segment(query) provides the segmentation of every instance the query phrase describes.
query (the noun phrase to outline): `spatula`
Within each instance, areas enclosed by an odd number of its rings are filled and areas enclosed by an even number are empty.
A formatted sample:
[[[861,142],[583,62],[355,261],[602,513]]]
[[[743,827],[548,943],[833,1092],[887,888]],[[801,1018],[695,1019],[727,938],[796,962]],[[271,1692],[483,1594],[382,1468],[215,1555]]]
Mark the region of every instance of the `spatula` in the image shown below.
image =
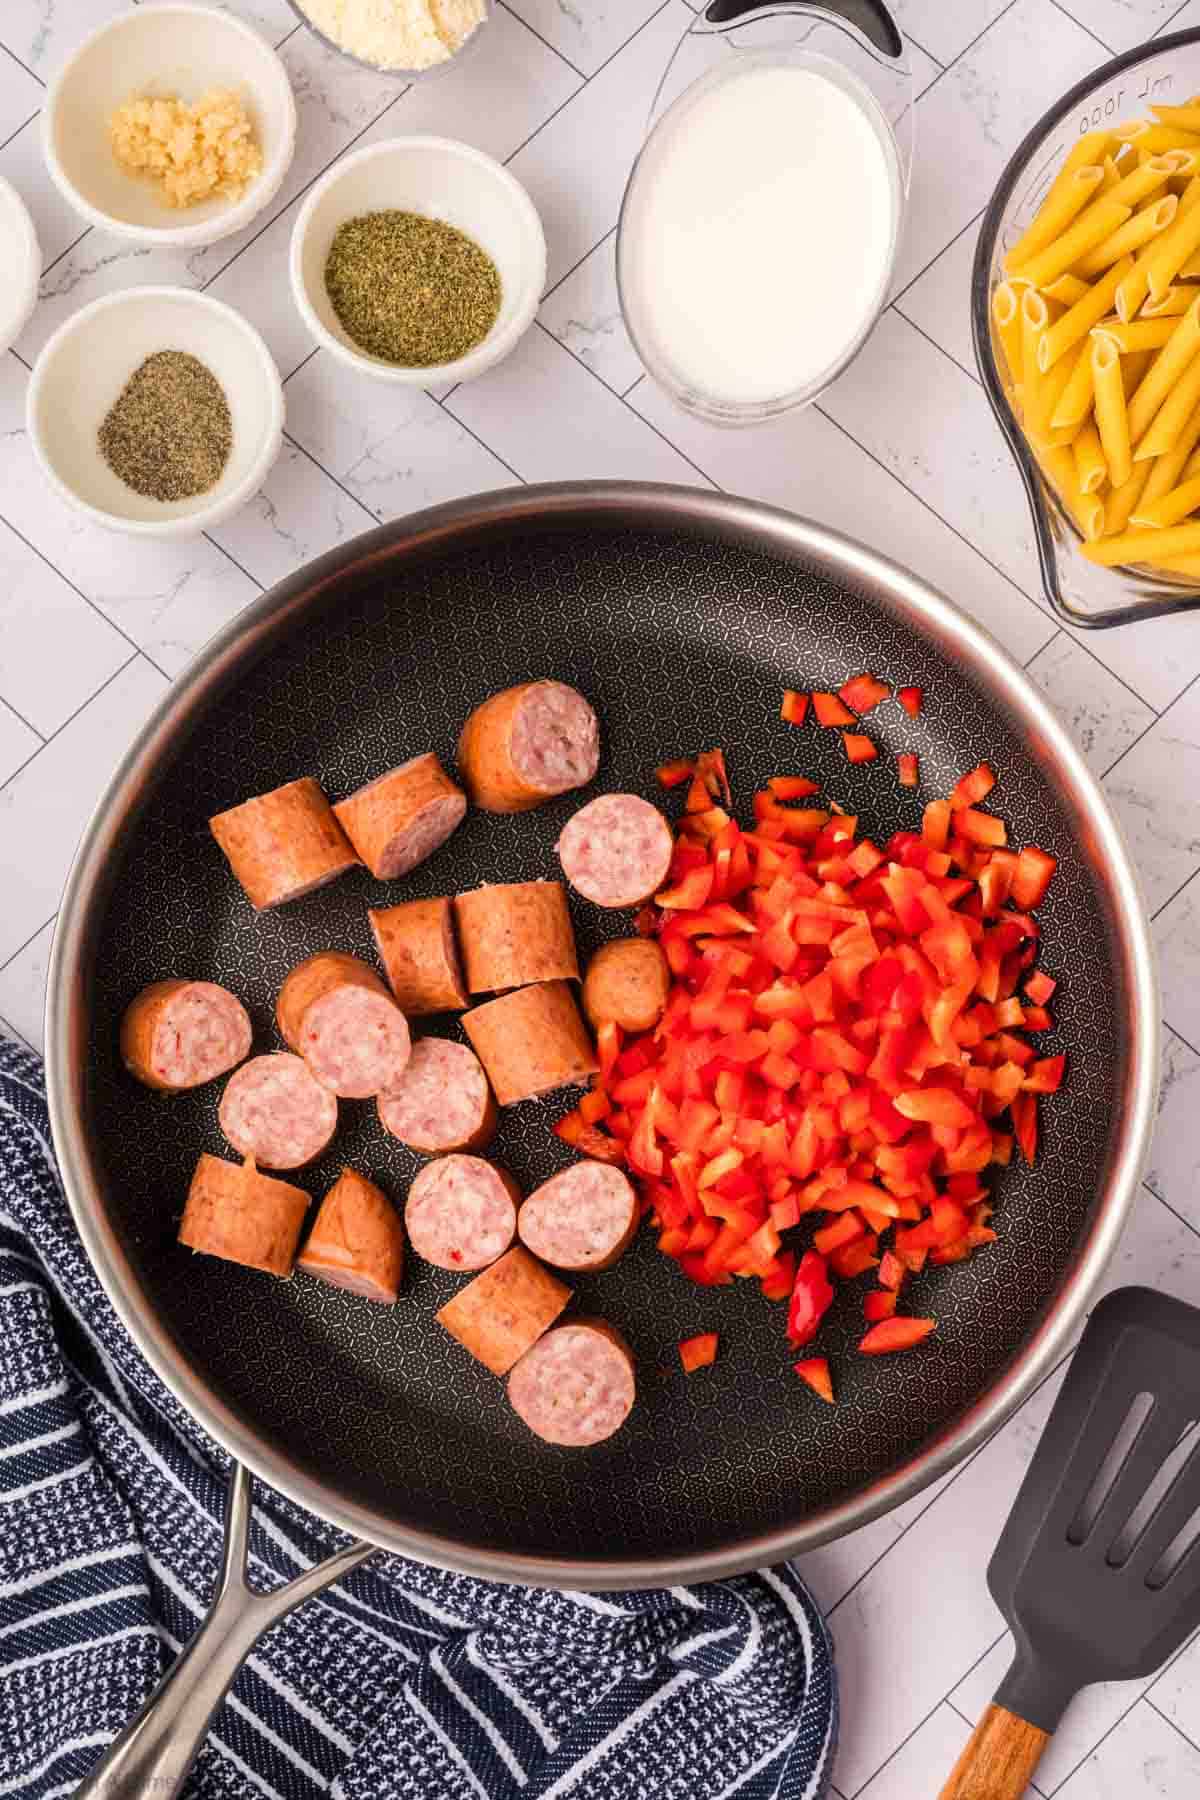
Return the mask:
[[[1200,1310],[1148,1290],[1128,1287],[1106,1298],[1093,1312],[988,1569],[988,1587],[1012,1629],[1016,1647],[1013,1663],[944,1788],[940,1800],[1019,1800],[1073,1695],[1088,1683],[1149,1676],[1200,1622]]]

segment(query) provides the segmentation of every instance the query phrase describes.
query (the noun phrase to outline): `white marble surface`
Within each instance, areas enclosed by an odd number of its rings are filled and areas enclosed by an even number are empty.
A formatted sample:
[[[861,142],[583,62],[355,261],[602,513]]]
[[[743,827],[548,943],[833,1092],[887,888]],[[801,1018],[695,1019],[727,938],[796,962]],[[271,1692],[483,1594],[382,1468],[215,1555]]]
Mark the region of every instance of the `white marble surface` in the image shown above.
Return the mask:
[[[564,476],[629,476],[716,485],[810,513],[869,539],[943,588],[990,627],[1056,706],[1121,815],[1141,871],[1160,948],[1167,1027],[1159,1127],[1136,1215],[1110,1280],[1142,1281],[1200,1301],[1200,616],[1086,637],[1061,630],[1041,599],[1025,502],[974,373],[965,297],[981,210],[1010,151],[1050,101],[1105,58],[1156,33],[1200,24],[1198,0],[897,0],[916,49],[918,169],[893,304],[861,358],[817,407],[749,434],[719,433],[680,416],[646,379],[619,321],[612,242],[624,179],[662,66],[691,15],[685,0],[508,0],[476,57],[439,82],[407,89],[327,55],[296,23],[284,0],[226,0],[282,46],[302,119],[296,165],[267,215],[238,237],[189,257],[134,251],[83,226],[52,188],[40,163],[38,114],[46,80],[71,44],[129,0],[4,0],[0,8],[0,166],[34,212],[47,263],[39,309],[0,375],[0,1024],[39,1044],[45,972],[58,897],[81,823],[106,774],[146,712],[212,630],[304,559],[382,519],[477,489]],[[418,128],[462,136],[510,162],[541,208],[549,238],[549,286],[537,325],[511,360],[475,384],[430,396],[353,380],[313,349],[287,295],[286,247],[300,197],[318,174],[351,145]],[[264,489],[239,517],[193,544],[151,547],[93,530],[51,496],[35,469],[22,424],[29,365],[54,325],[99,292],[152,279],[204,286],[245,311],[263,331],[286,379],[289,437]],[[843,1690],[843,1741],[834,1780],[843,1800],[920,1800],[935,1793],[1004,1668],[1008,1642],[983,1580],[987,1560],[1061,1376],[1057,1373],[989,1445],[932,1491],[803,1564],[836,1634]],[[1036,1792],[1069,1800],[1184,1800],[1200,1791],[1200,1639],[1150,1681],[1092,1690],[1074,1706],[1038,1775]]]

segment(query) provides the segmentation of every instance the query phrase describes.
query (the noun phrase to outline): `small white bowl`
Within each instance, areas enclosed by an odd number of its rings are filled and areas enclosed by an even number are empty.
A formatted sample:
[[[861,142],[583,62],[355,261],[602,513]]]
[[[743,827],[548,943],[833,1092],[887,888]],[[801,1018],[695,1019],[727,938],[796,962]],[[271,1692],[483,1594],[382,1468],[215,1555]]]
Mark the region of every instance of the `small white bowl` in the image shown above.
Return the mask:
[[[0,176],[0,264],[6,273],[0,285],[0,354],[6,352],[22,332],[36,305],[41,269],[41,253],[31,217],[20,196],[7,180]]]
[[[407,69],[395,64],[389,65],[371,61],[352,52],[326,34],[309,16],[301,0],[286,0],[291,10],[310,33],[324,46],[357,67],[392,76],[405,83],[424,82],[435,80],[460,65],[463,59],[473,54],[494,14],[494,0],[484,0],[484,17],[459,48],[443,60],[422,69]]]
[[[280,450],[284,411],[282,383],[271,355],[259,333],[231,307],[203,293],[165,286],[144,286],[100,297],[67,320],[46,343],[34,366],[27,392],[27,430],[37,459],[53,488],[81,512],[104,527],[147,538],[181,538],[195,535],[231,516],[256,492]],[[189,352],[205,364],[222,387],[232,415],[233,443],[224,471],[212,489],[186,500],[164,503],[138,495],[109,468],[99,450],[98,429],[130,376],[154,352],[168,349]]]
[[[117,15],[86,38],[61,67],[49,86],[42,117],[43,150],[53,181],[70,204],[92,224],[137,242],[163,246],[194,247],[210,244],[245,227],[277,193],[293,157],[297,124],[295,101],[283,63],[258,32],[238,18],[210,6],[173,0],[168,4],[145,5]],[[108,124],[112,113],[131,96],[177,97],[192,103],[212,88],[231,89],[244,101],[263,160],[262,170],[235,202],[218,197],[184,209],[167,206],[152,179],[126,173],[109,149]]]
[[[384,380],[415,386],[468,381],[492,367],[512,350],[534,318],[546,281],[546,243],[540,219],[525,189],[498,161],[465,143],[435,136],[411,135],[368,146],[340,160],[313,188],[300,210],[291,238],[290,271],[293,294],[302,317],[317,341],[348,366]],[[502,292],[499,314],[487,336],[461,358],[445,364],[416,368],[391,364],[359,348],[339,323],[327,294],[324,272],[334,235],[343,222],[366,213],[391,209],[410,211],[454,225],[471,237],[493,259],[500,276]]]

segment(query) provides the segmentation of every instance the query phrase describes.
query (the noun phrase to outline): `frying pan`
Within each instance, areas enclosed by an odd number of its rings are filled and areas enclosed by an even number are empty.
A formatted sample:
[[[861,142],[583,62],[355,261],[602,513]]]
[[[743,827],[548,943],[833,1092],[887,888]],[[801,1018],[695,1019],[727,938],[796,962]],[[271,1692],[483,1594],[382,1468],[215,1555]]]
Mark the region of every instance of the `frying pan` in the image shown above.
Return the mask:
[[[1126,1218],[1146,1148],[1155,1091],[1158,1003],[1144,912],[1127,855],[1100,791],[1028,679],[978,626],[915,576],[819,525],[727,496],[651,485],[534,486],[463,500],[376,530],[325,555],[254,603],[207,646],[136,739],[88,826],[67,889],[51,962],[47,1076],[55,1138],[77,1226],[118,1313],[175,1396],[236,1459],[304,1506],[369,1543],[485,1577],[557,1586],[626,1587],[706,1579],[790,1556],[859,1525],[919,1490],[991,1433],[1067,1347]],[[576,1280],[579,1309],[609,1317],[629,1337],[639,1364],[639,1403],[625,1428],[585,1454],[537,1442],[507,1407],[500,1386],[433,1322],[457,1280],[414,1259],[400,1304],[383,1308],[300,1276],[282,1282],[181,1249],[174,1233],[198,1153],[228,1154],[215,1120],[220,1085],[165,1099],[126,1077],[117,1058],[117,1020],[146,981],[183,973],[224,982],[249,1005],[260,1050],[273,1045],[272,999],[290,965],[318,948],[341,947],[373,960],[367,905],[558,873],[552,846],[578,795],[508,819],[475,812],[441,851],[398,886],[358,872],[296,904],[255,916],[207,833],[208,815],[306,772],[336,798],[413,753],[433,747],[449,762],[466,712],[490,691],[536,674],[575,683],[599,709],[605,747],[597,787],[656,793],[652,770],[664,758],[718,743],[726,750],[741,808],[771,773],[806,771],[881,841],[984,756],[1001,772],[997,797],[1015,842],[1044,845],[1061,865],[1043,913],[1046,965],[1061,981],[1046,1051],[1068,1050],[1068,1084],[1046,1106],[1039,1162],[998,1175],[998,1242],[967,1264],[927,1270],[913,1285],[910,1310],[938,1317],[937,1335],[909,1356],[858,1358],[862,1283],[843,1286],[822,1335],[839,1384],[837,1407],[819,1406],[790,1371],[781,1313],[748,1282],[700,1290],[644,1237],[616,1270]],[[870,728],[886,749],[919,752],[922,790],[901,789],[891,753],[861,770],[847,765],[838,734],[779,721],[782,687],[832,687],[864,668],[926,690],[918,721],[881,707]],[[345,1103],[333,1150],[302,1179],[316,1196],[351,1162],[401,1199],[419,1163],[379,1128],[372,1105]],[[572,1095],[507,1110],[493,1151],[528,1190],[571,1159],[550,1128]],[[721,1332],[722,1356],[701,1377],[682,1377],[675,1342],[705,1328]],[[572,898],[581,954],[630,925]]]

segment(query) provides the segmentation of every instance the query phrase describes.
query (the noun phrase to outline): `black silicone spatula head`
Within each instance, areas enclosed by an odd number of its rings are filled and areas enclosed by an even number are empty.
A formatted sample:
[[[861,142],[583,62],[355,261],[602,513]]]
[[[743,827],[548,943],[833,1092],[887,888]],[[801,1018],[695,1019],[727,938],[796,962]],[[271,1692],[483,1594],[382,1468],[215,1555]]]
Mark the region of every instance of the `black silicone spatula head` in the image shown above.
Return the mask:
[[[958,1800],[977,1795],[1002,1800],[1019,1793],[1073,1694],[1090,1682],[1146,1676],[1155,1670],[1200,1622],[1200,1310],[1147,1290],[1130,1288],[1111,1295],[1094,1309],[988,1570],[989,1586],[1014,1635],[1017,1652],[990,1711],[944,1793]]]

